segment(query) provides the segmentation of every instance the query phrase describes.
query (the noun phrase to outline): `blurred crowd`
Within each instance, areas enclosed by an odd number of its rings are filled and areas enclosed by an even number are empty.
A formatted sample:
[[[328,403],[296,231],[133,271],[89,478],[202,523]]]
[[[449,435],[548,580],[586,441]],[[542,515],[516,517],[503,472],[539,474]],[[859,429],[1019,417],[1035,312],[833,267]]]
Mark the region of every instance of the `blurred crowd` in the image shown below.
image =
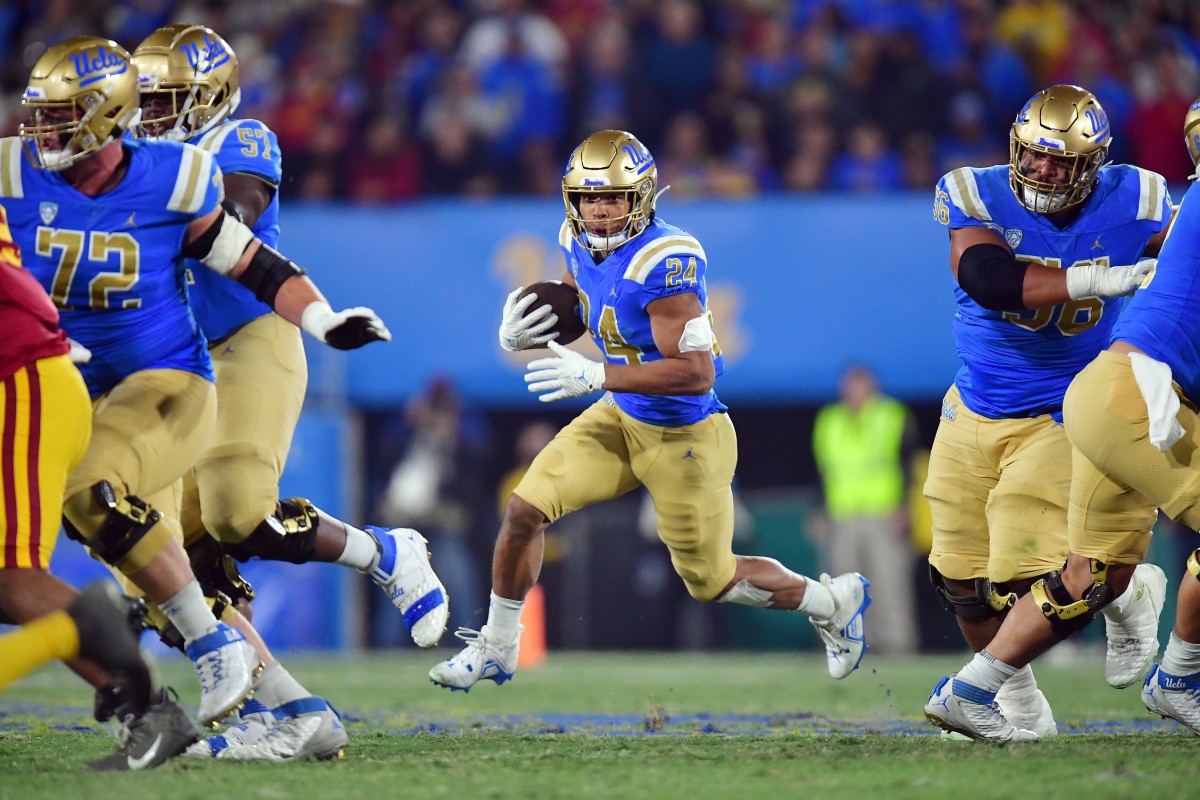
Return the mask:
[[[156,27],[175,20],[207,23],[230,42],[241,60],[243,101],[238,115],[259,118],[277,132],[284,156],[285,198],[382,203],[439,195],[555,194],[566,154],[587,132],[608,127],[629,129],[648,144],[675,195],[738,197],[777,192],[929,190],[943,172],[958,166],[1004,163],[1009,123],[1029,96],[1051,82],[1075,82],[1095,93],[1113,120],[1113,156],[1181,181],[1192,171],[1180,130],[1187,108],[1200,92],[1200,4],[1192,0],[391,0],[193,0],[12,0],[0,6],[1,130],[12,133],[20,117],[19,94],[30,66],[48,44],[75,34],[106,34],[131,49]]]

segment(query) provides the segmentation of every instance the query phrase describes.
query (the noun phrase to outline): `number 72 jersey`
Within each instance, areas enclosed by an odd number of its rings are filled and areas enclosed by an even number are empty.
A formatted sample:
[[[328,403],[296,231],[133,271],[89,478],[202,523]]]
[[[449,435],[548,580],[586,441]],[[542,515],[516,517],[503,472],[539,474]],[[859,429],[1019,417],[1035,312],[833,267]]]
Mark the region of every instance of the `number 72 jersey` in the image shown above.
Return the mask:
[[[1018,260],[1059,268],[1088,264],[1115,266],[1137,263],[1149,239],[1170,222],[1172,202],[1163,177],[1130,165],[1109,165],[1100,170],[1097,185],[1076,218],[1063,228],[1020,204],[1009,185],[1009,165],[986,168],[959,168],[945,175],[937,185],[933,217],[946,228],[987,227],[1002,236]],[[1072,378],[1108,344],[1111,330],[1126,298],[1085,298],[1038,310],[995,311],[982,308],[955,283],[956,309],[953,331],[962,366],[954,380],[968,408],[989,419],[1016,418],[1053,414],[1061,421],[1062,398]]]
[[[123,139],[127,157],[127,172],[115,186],[94,199],[78,192],[61,175],[33,167],[23,155],[19,138],[0,139],[0,201],[8,210],[10,227],[26,268],[38,279],[60,311],[60,327],[92,352],[92,360],[80,367],[93,398],[106,392],[131,373],[150,368],[172,368],[193,372],[212,379],[212,362],[189,305],[181,249],[189,222],[216,209],[222,196],[222,176],[211,155],[187,144]]]

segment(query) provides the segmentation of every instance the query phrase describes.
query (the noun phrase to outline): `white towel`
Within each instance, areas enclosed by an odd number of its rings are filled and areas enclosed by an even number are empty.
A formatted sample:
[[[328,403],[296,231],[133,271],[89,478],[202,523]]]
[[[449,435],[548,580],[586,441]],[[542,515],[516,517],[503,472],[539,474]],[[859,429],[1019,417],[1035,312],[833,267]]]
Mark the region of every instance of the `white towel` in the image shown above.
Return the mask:
[[[1165,453],[1184,436],[1185,431],[1175,418],[1181,405],[1172,385],[1172,373],[1169,365],[1140,353],[1129,353],[1134,378],[1146,404],[1149,416],[1149,439],[1156,448]]]

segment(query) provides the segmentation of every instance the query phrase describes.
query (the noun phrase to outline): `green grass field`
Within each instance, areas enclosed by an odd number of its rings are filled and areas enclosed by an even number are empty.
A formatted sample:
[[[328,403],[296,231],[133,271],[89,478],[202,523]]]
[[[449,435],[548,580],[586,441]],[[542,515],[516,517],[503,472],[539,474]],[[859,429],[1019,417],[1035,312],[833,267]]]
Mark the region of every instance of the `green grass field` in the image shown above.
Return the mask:
[[[706,798],[807,796],[836,790],[829,798],[1003,796],[1017,791],[1056,798],[1184,797],[1200,778],[1200,742],[1177,725],[1150,719],[1133,688],[1115,692],[1103,683],[1102,655],[1090,653],[1070,664],[1035,664],[1035,670],[1065,735],[1034,744],[1007,747],[941,740],[923,723],[922,702],[938,677],[962,664],[963,657],[867,658],[858,672],[841,682],[830,681],[819,655],[559,654],[500,688],[488,682],[467,694],[444,691],[426,682],[425,672],[440,654],[404,652],[366,656],[286,658],[289,668],[308,688],[329,698],[344,713],[352,739],[341,762],[261,765],[176,760],[150,773],[88,773],[82,765],[114,747],[110,734],[90,720],[91,693],[61,666],[46,669],[0,695],[0,798],[122,798],[411,798]],[[164,678],[179,688],[184,704],[194,707],[197,693],[185,661],[174,659],[159,666]]]

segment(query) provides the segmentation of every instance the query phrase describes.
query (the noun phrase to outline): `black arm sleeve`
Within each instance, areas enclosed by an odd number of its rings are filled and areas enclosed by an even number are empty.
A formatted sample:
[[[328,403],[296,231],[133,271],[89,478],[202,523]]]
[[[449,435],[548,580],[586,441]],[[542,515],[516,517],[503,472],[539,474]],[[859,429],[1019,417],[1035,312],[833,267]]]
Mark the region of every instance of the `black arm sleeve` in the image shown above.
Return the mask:
[[[304,270],[270,247],[263,243],[252,257],[246,269],[237,280],[253,292],[257,299],[274,307],[275,297],[283,283],[290,278],[306,274]]]
[[[1017,261],[1009,251],[999,245],[988,243],[971,245],[960,256],[958,271],[958,283],[967,294],[980,305],[988,310],[1011,311],[1024,310],[1023,293],[1023,283],[1028,264]]]

